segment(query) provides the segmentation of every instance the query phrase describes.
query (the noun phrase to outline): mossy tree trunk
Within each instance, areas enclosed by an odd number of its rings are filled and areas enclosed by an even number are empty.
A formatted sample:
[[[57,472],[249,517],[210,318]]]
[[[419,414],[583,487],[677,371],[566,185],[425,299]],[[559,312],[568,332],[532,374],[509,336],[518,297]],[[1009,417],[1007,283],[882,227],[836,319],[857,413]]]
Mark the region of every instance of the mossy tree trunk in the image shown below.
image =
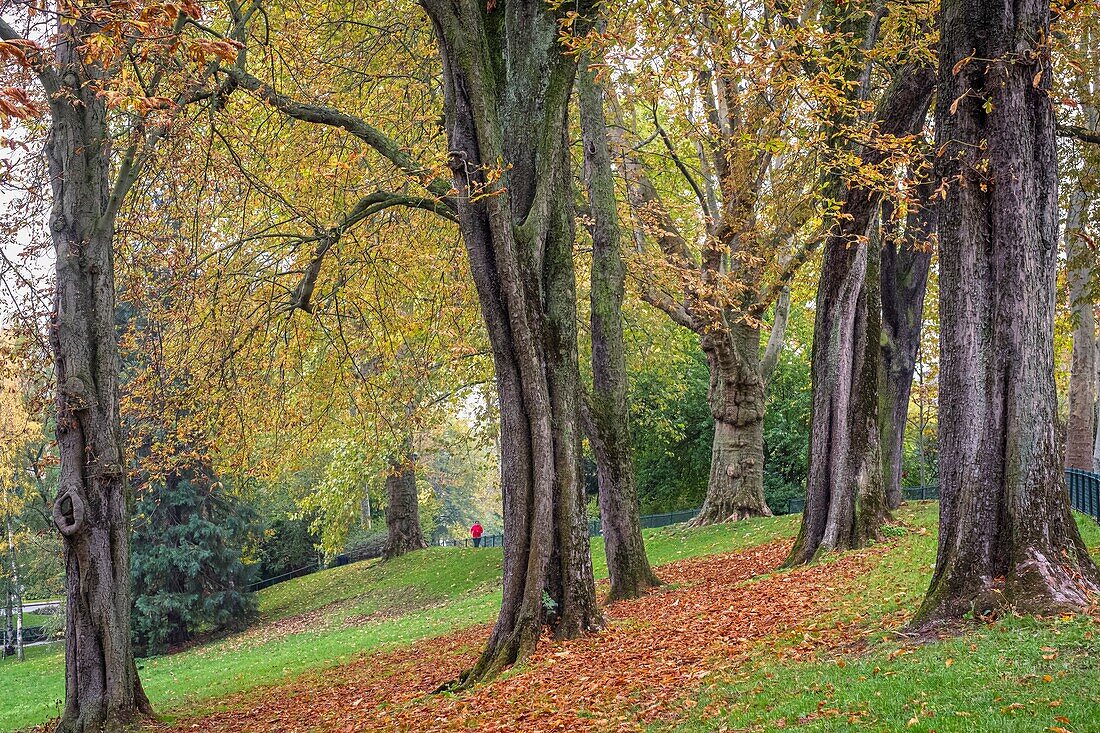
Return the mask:
[[[1021,0],[1013,4],[944,0],[940,12],[939,99],[953,103],[936,105],[937,177],[947,188],[939,213],[941,353],[940,398],[940,546],[932,582],[914,623],[920,627],[1011,607],[1024,613],[1086,609],[1099,578],[1071,515],[1055,438],[1054,325],[1058,239],[1058,184],[1055,121],[1050,98],[1050,4],[1044,0]]]
[[[810,562],[822,552],[860,547],[877,536],[888,514],[879,441],[878,381],[880,350],[879,242],[877,228],[880,195],[854,183],[848,187],[837,223],[827,237],[817,294],[814,336],[811,357],[812,406],[806,502],[800,533],[787,561],[790,565]],[[879,134],[897,136],[920,132],[931,100],[935,72],[922,65],[902,69],[881,100],[874,118]],[[874,166],[884,160],[882,151],[870,149],[863,152],[864,161]]]
[[[1097,421],[1098,378],[1100,367],[1098,360],[1095,302],[1090,284],[1095,274],[1095,256],[1087,246],[1084,229],[1089,223],[1090,197],[1079,180],[1071,193],[1065,228],[1066,253],[1070,304],[1073,321],[1073,341],[1069,395],[1069,413],[1067,425],[1066,468],[1094,471],[1093,453],[1097,445],[1098,428]],[[1087,166],[1081,177],[1085,179],[1094,173],[1093,166]],[[1092,109],[1091,116],[1092,127],[1096,127],[1098,114]]]
[[[567,117],[577,62],[561,45],[557,12],[541,0],[424,0],[436,32],[442,60],[449,159],[458,196],[458,217],[491,343],[501,415],[501,460],[505,545],[502,607],[484,653],[460,683],[467,684],[489,677],[530,653],[547,623],[557,638],[570,638],[600,627],[602,620],[595,597],[580,461],[580,394],[573,259],[574,225]]]
[[[586,428],[596,461],[600,512],[610,584],[609,601],[638,597],[660,583],[648,562],[641,532],[640,515],[631,451],[628,393],[622,314],[626,271],[621,252],[621,236],[604,110],[604,97],[594,69],[584,68],[579,72],[578,93],[584,153],[584,170],[592,221],[591,232],[593,244],[590,297],[592,392],[587,408]]]

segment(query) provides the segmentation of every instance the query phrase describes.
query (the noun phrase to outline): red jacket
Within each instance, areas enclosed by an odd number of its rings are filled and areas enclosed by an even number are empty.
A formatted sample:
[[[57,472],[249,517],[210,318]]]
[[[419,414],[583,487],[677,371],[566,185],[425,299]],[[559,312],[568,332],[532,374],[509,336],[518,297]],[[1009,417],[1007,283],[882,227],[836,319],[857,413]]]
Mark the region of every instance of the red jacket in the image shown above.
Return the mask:
[[[483,533],[483,528],[480,523],[476,523],[471,527],[470,531],[473,538],[480,538]]]

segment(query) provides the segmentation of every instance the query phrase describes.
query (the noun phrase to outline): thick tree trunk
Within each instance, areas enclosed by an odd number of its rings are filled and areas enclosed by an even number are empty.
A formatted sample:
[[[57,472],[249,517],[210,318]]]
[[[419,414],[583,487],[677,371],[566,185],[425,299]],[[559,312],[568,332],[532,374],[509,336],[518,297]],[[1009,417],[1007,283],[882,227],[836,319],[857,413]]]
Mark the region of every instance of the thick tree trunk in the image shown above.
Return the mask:
[[[426,548],[427,544],[424,539],[419,519],[418,496],[416,484],[415,458],[412,453],[413,449],[411,434],[404,439],[402,455],[391,460],[390,470],[386,478],[387,504],[385,513],[387,525],[387,541],[383,553],[383,558],[388,560],[413,551]]]
[[[544,625],[549,624],[557,638],[569,638],[600,627],[602,620],[595,597],[581,469],[580,387],[576,327],[575,280],[572,256],[574,226],[566,116],[577,63],[561,46],[556,12],[541,0],[506,0],[488,5],[478,0],[424,0],[434,25],[442,58],[450,163],[458,196],[458,216],[493,353],[501,417],[501,472],[505,541],[502,609],[481,659],[460,681],[465,685],[493,675],[533,651]]]
[[[129,496],[120,433],[118,381],[119,361],[115,321],[115,293],[112,242],[114,237],[105,100],[96,93],[94,65],[84,64],[79,47],[86,21],[78,20],[73,25],[62,24],[56,56],[64,91],[51,96],[52,127],[45,147],[53,193],[50,227],[55,256],[56,282],[51,334],[57,385],[57,441],[60,460],[59,487],[52,513],[63,538],[66,579],[66,698],[60,729],[66,731],[95,731],[118,728],[152,711],[137,676],[130,639]]]
[[[610,581],[609,601],[636,598],[660,584],[647,559],[641,531],[640,516],[631,452],[627,374],[623,334],[622,311],[626,272],[621,253],[621,237],[601,88],[596,80],[596,70],[584,68],[579,72],[578,93],[584,152],[585,177],[591,210],[593,247],[590,296],[591,360],[593,387],[587,415],[587,431],[597,464],[600,512]]]
[[[1011,607],[1026,613],[1087,608],[1090,592],[1099,591],[1098,576],[1071,515],[1055,438],[1054,332],[1058,231],[1058,184],[1054,117],[1048,92],[1051,80],[1049,46],[1050,4],[1044,0],[1022,0],[1014,4],[943,0],[940,13],[940,99],[954,102],[936,105],[937,176],[947,188],[939,213],[941,353],[940,398],[940,529],[937,562],[929,590],[915,621],[918,627]]]
[[[1066,467],[1092,471],[1097,434],[1096,411],[1098,392],[1097,338],[1095,312],[1095,304],[1090,296],[1090,288],[1095,262],[1090,261],[1092,255],[1084,244],[1083,227],[1086,223],[1089,198],[1082,185],[1074,187],[1070,202],[1065,229],[1070,304],[1073,321],[1073,344],[1069,396],[1069,411],[1067,427]]]
[[[854,184],[848,190],[837,222],[827,238],[817,293],[814,337],[811,355],[812,385],[812,408],[806,502],[800,533],[787,564],[809,563],[822,552],[859,547],[877,536],[888,514],[878,433],[878,377],[880,353],[879,241],[866,242],[879,207],[879,194]],[[930,102],[935,72],[924,66],[913,66],[901,71],[879,104],[875,121],[879,134],[897,136],[921,130]],[[883,152],[871,148],[863,153],[867,164],[882,162]]]
[[[771,515],[763,494],[763,457],[764,379],[761,370],[759,329],[743,324],[734,324],[727,332],[703,335],[702,347],[707,357],[710,373],[708,403],[715,422],[710,474],[706,497],[698,515],[690,522],[694,526],[741,520],[750,517]]]
[[[883,480],[889,509],[897,509],[902,503],[901,478],[904,453],[904,442],[911,391],[923,320],[923,312],[931,255],[934,216],[931,186],[924,185],[918,198],[923,207],[907,216],[905,239],[900,243],[894,238],[887,238],[881,250],[880,281],[882,322],[879,414]]]

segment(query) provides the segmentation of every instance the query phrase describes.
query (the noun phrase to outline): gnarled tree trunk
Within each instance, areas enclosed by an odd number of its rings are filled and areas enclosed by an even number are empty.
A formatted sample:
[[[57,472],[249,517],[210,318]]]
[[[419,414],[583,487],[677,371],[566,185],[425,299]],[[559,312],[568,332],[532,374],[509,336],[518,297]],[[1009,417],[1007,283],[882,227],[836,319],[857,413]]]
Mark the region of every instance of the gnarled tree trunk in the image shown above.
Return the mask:
[[[79,46],[87,20],[77,20],[73,25],[62,24],[56,54],[63,91],[50,96],[52,127],[45,147],[53,193],[50,229],[56,260],[56,285],[51,333],[57,384],[57,440],[60,459],[59,487],[52,514],[63,536],[66,581],[66,697],[60,728],[65,731],[95,731],[118,728],[151,711],[137,675],[130,639],[129,495],[122,452],[118,395],[119,361],[115,321],[115,293],[112,243],[114,232],[105,101],[97,93],[91,78],[97,70],[81,58]]]
[[[557,11],[541,0],[500,0],[494,5],[475,0],[425,0],[442,56],[449,157],[458,196],[458,216],[493,353],[501,417],[501,468],[505,545],[502,607],[486,649],[475,666],[462,677],[465,685],[492,675],[533,651],[544,624],[549,624],[557,638],[574,637],[602,624],[595,596],[580,466],[580,394],[573,259],[574,221],[567,129],[568,107],[577,63],[560,43]]]
[[[691,522],[695,526],[739,520],[750,517],[771,515],[763,494],[763,429],[765,404],[764,379],[761,368],[759,328],[738,323],[729,327],[729,332],[706,334],[702,337],[702,347],[707,357],[710,373],[708,404],[715,422],[711,459],[711,468],[706,497],[700,512]]]
[[[872,229],[879,206],[879,194],[854,184],[849,189],[835,226],[827,238],[818,289],[812,357],[812,408],[806,502],[800,533],[787,563],[798,564],[812,561],[820,552],[856,548],[876,537],[889,512],[883,483],[878,429],[878,377],[880,353],[879,241]],[[935,72],[922,65],[903,69],[880,101],[875,122],[880,134],[896,136],[921,130],[931,97]],[[881,163],[883,152],[869,149],[863,156],[869,164]]]
[[[894,237],[886,238],[881,249],[880,280],[882,324],[881,335],[881,366],[879,385],[879,414],[882,473],[889,510],[897,509],[902,504],[901,478],[904,454],[904,442],[911,390],[923,321],[923,312],[931,255],[934,214],[930,186],[924,185],[918,197],[923,207],[908,214],[904,239],[899,243]]]
[[[1050,5],[1046,0],[1021,0],[1013,4],[943,0],[939,20],[941,36],[939,98],[953,103],[936,105],[937,176],[947,188],[938,219],[940,278],[941,357],[940,394],[940,532],[936,569],[915,623],[919,626],[1012,607],[1025,613],[1086,608],[1099,578],[1071,515],[1055,438],[1054,329],[1058,232],[1058,188],[1055,122],[1048,91],[1051,78],[1049,49]]]
[[[593,389],[587,413],[586,428],[596,460],[600,511],[610,583],[609,601],[636,598],[660,583],[648,562],[641,532],[639,507],[631,453],[627,375],[623,337],[622,306],[624,295],[625,270],[621,250],[621,237],[601,88],[596,80],[596,70],[584,68],[579,72],[578,93],[585,162],[585,177],[591,210],[593,247],[590,297]]]
[[[391,559],[416,550],[427,548],[419,519],[418,495],[416,484],[416,462],[413,453],[413,441],[411,435],[407,435],[402,443],[401,455],[393,458],[390,463],[390,469],[385,481],[387,500],[385,514],[387,526],[387,540],[383,553],[383,559]]]

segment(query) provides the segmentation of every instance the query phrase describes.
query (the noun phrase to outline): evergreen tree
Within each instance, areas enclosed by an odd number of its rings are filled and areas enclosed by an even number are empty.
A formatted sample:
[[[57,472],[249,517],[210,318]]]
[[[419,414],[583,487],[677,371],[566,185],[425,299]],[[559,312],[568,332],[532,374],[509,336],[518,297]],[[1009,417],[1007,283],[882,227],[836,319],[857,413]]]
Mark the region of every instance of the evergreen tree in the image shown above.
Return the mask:
[[[148,481],[137,490],[132,541],[132,577],[134,601],[132,615],[133,638],[138,654],[151,655],[192,639],[198,632],[243,628],[256,614],[255,598],[247,589],[251,574],[242,560],[242,549],[256,522],[252,511],[231,496],[206,466],[173,471],[162,480]]]

